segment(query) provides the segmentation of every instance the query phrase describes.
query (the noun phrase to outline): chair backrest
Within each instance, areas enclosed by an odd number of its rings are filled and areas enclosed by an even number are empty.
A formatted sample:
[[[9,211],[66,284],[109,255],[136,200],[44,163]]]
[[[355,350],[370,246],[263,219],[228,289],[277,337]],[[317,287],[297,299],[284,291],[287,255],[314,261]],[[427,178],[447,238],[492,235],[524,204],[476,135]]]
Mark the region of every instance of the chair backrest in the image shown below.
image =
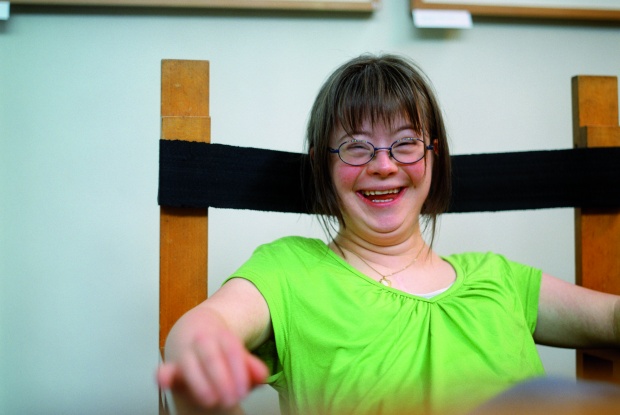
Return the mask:
[[[181,315],[207,298],[207,208],[176,208],[162,206],[160,222],[160,324],[159,347],[162,352],[170,328]],[[161,92],[161,140],[183,140],[209,143],[210,139],[209,96],[209,61],[163,60],[162,65]],[[575,221],[576,241],[577,283],[596,290],[620,294],[620,209],[576,209]],[[573,79],[573,105],[574,141],[576,147],[620,147],[620,128],[618,124],[618,101],[617,78],[580,76]],[[607,350],[595,351],[578,351],[578,376],[590,379],[601,379],[620,383],[620,352]]]
[[[576,283],[591,289],[620,295],[620,209],[603,209],[577,208],[575,211]],[[573,134],[575,147],[620,147],[620,127],[618,123],[618,82],[616,77],[594,76],[576,76],[572,80]],[[620,350],[578,350],[577,355],[577,376],[581,378],[612,381],[620,384]],[[617,189],[609,189],[609,192],[617,192]]]

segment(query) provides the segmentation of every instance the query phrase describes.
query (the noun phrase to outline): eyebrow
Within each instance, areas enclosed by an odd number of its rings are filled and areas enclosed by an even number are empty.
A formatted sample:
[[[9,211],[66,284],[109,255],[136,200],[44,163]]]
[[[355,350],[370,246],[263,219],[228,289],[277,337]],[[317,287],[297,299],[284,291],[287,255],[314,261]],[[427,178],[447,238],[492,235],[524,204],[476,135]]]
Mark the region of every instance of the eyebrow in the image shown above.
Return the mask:
[[[354,130],[349,133],[345,132],[341,137],[339,137],[338,141],[341,141],[353,135],[361,135],[370,136],[371,132],[364,130]],[[391,131],[390,130],[390,134],[396,134],[405,130],[410,130],[414,131],[418,136],[420,132],[417,132],[412,124],[403,124],[395,130]],[[420,138],[416,136],[415,138]]]

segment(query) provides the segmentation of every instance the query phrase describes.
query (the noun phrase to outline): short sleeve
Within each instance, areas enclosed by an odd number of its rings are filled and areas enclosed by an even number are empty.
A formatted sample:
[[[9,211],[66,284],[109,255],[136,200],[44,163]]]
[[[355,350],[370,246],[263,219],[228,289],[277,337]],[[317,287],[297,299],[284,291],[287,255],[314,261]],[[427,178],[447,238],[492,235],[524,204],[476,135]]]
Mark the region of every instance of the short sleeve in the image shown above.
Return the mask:
[[[508,274],[512,277],[518,297],[522,304],[529,330],[532,334],[536,327],[539,300],[542,277],[542,271],[539,269],[508,260],[505,260],[508,268]]]
[[[290,251],[287,247],[287,241],[283,239],[259,246],[248,260],[237,269],[226,281],[232,278],[243,278],[253,283],[265,299],[269,308],[274,334],[274,338],[269,339],[252,352],[268,366],[271,375],[266,382],[273,383],[278,378],[282,371],[281,362],[287,349],[287,328],[286,317],[289,313],[285,310],[289,303],[286,298],[288,294],[286,275],[287,265],[290,261]]]

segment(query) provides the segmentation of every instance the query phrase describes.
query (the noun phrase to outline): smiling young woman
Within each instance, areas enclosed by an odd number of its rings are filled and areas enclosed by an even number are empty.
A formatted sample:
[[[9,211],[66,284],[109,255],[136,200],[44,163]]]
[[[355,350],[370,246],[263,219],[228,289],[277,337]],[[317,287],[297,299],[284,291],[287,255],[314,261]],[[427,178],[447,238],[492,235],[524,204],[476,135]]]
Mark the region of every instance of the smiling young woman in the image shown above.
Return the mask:
[[[540,271],[493,253],[470,253],[441,256],[432,249],[437,216],[447,210],[451,188],[450,156],[441,111],[428,82],[420,70],[405,58],[390,56],[360,56],[342,65],[324,82],[312,109],[307,132],[307,148],[311,158],[314,212],[324,222],[329,241],[290,236],[259,247],[213,296],[183,316],[171,330],[166,347],[166,362],[158,371],[159,385],[187,398],[193,406],[216,411],[233,409],[256,384],[266,381],[278,391],[283,414],[463,414],[520,382],[545,375],[535,343],[567,347],[620,346],[620,298],[567,284]],[[430,226],[430,242],[423,238],[425,226]]]

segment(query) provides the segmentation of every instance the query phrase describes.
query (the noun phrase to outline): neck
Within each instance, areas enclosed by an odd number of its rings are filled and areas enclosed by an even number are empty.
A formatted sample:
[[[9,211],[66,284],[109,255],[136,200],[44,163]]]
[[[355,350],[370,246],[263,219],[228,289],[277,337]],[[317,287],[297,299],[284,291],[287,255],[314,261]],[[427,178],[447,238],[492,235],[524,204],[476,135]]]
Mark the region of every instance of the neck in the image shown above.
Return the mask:
[[[364,271],[368,276],[371,270],[377,280],[384,285],[391,287],[393,283],[392,277],[398,278],[398,275],[415,265],[425,249],[426,248],[429,255],[430,249],[420,237],[418,240],[417,247],[410,246],[403,249],[405,247],[390,247],[397,252],[393,253],[385,250],[385,247],[381,247],[381,251],[375,250],[369,250],[367,246],[356,245],[350,240],[339,235],[331,244],[332,249],[353,266]],[[422,258],[423,261],[428,258]]]
[[[345,243],[349,242],[374,251],[396,253],[400,250],[406,250],[412,246],[416,247],[420,243],[424,243],[421,233],[421,226],[418,214],[417,219],[409,219],[396,223],[378,221],[377,223],[360,223],[344,216],[343,221],[339,223],[339,229],[336,240]]]
[[[404,266],[416,258],[422,261],[431,254],[430,248],[419,233],[414,234],[409,238],[398,244],[386,245],[378,245],[357,237],[339,233],[330,245],[335,252],[347,260],[346,251],[348,251],[362,259],[362,261],[368,261],[374,264],[379,265],[388,269],[397,269]]]

